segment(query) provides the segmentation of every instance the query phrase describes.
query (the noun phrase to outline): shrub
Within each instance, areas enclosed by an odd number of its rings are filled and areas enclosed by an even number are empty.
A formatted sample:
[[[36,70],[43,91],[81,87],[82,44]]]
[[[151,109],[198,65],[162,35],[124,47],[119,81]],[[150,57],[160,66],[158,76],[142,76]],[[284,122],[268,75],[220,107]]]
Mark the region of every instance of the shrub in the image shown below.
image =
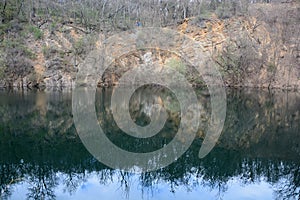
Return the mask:
[[[171,58],[171,59],[167,61],[166,65],[171,68],[176,70],[177,71],[182,74],[185,74],[186,72],[186,67],[184,63],[180,60],[173,58]]]
[[[217,16],[222,19],[229,18],[233,15],[232,14],[229,7],[225,7],[221,6],[217,8],[216,11]]]
[[[4,60],[4,55],[0,50],[0,79],[3,79],[4,78],[4,74],[6,67]]]
[[[19,52],[21,55],[29,58],[32,59],[36,58],[36,56],[29,48],[25,46],[21,40],[14,38],[12,39],[4,39],[1,46],[0,47],[3,47],[8,52]],[[12,54],[11,56],[13,56]]]
[[[276,70],[276,66],[274,62],[269,62],[267,65],[267,71],[270,72],[274,72]]]
[[[41,31],[38,27],[34,26],[29,26],[28,29],[29,32],[33,34],[33,35],[36,40],[42,39],[44,35],[43,34],[42,29]]]

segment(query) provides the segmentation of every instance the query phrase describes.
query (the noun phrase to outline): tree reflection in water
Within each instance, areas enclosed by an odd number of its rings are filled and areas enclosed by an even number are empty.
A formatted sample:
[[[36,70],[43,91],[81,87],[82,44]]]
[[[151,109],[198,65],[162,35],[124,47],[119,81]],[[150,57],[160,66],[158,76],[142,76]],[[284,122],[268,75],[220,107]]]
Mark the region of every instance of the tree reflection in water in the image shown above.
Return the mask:
[[[11,93],[6,93],[0,97],[0,184],[1,198],[6,199],[16,192],[15,188],[20,185],[26,189],[28,199],[54,199],[58,187],[62,187],[63,191],[72,195],[92,176],[96,176],[99,183],[105,185],[112,183],[118,183],[123,192],[124,197],[128,197],[134,177],[138,177],[142,193],[155,195],[156,189],[160,184],[167,184],[171,192],[176,193],[179,187],[183,186],[190,192],[200,187],[207,187],[218,190],[220,199],[230,186],[228,184],[233,178],[237,178],[245,185],[265,181],[270,184],[279,199],[300,198],[300,162],[299,107],[300,101],[298,93],[267,92],[229,91],[227,116],[223,133],[216,148],[203,160],[197,157],[204,136],[200,133],[188,151],[174,163],[167,167],[153,172],[142,173],[137,175],[112,169],[100,163],[89,154],[77,136],[72,120],[71,109],[71,94],[58,93],[31,93],[27,94]],[[118,144],[122,143],[124,148],[134,151],[140,151],[144,143],[134,146],[131,142],[139,142],[120,137],[121,132],[111,123],[104,128],[110,131],[108,137]],[[149,149],[161,146],[162,142],[167,142],[173,137],[168,135],[168,131],[175,129],[176,119],[170,121],[169,128],[151,141],[152,146],[147,142]],[[108,108],[109,100],[105,100],[97,109],[106,112],[98,113],[100,124],[113,119]],[[100,91],[99,96],[105,99],[110,95],[110,91]],[[209,101],[203,103],[206,107],[206,111],[209,116]],[[199,99],[205,101],[206,96],[199,92]],[[133,117],[141,117],[137,111]]]

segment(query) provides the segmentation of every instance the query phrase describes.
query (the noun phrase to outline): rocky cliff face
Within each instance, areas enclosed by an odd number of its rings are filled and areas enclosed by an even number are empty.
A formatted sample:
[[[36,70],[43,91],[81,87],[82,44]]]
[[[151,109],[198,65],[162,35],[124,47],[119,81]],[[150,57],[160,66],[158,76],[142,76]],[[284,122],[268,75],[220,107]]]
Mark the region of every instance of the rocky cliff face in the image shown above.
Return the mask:
[[[201,43],[205,51],[209,52],[211,56],[218,65],[226,86],[266,87],[271,88],[296,89],[300,88],[300,41],[299,37],[300,23],[300,8],[299,3],[294,4],[256,4],[249,8],[249,16],[243,16],[224,19],[219,19],[215,16],[190,18],[183,21],[175,27],[169,27],[186,35]],[[87,33],[82,29],[72,24],[63,24],[57,25],[53,23],[47,22],[39,26],[43,33],[43,38],[37,40],[34,35],[27,34],[24,45],[33,56],[26,60],[22,57],[25,51],[20,52],[1,50],[0,59],[11,62],[13,67],[0,67],[0,87],[15,87],[24,88],[28,87],[51,88],[73,87],[78,65],[82,62],[89,51],[98,47],[103,38],[113,34],[108,35]],[[98,81],[103,85],[117,84],[120,75],[130,68],[120,63],[122,59],[127,63],[139,63],[148,52],[134,52],[127,58],[122,58],[114,63],[113,66],[103,79]],[[152,52],[156,59],[167,60],[178,59],[175,55],[171,56],[166,53]],[[10,35],[18,34],[18,29],[11,29]],[[192,77],[193,71],[189,71],[188,77]],[[162,65],[167,63],[162,61]]]
[[[300,27],[299,23],[300,9],[299,5],[281,5],[263,4],[250,7],[249,16],[238,17],[220,20],[212,16],[209,20],[197,19],[192,19],[184,22],[178,28],[178,30],[200,42],[218,64],[223,75],[223,79],[226,85],[231,86],[262,87],[291,89],[300,87]]]

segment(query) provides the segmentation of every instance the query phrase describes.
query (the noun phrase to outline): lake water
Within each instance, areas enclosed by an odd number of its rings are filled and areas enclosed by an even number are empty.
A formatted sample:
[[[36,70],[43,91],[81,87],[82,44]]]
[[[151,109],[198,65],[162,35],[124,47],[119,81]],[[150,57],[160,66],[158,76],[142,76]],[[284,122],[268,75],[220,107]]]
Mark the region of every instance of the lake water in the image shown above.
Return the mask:
[[[67,91],[12,91],[4,90],[0,92],[0,199],[134,199],[198,199],[296,199],[300,199],[300,93],[277,90],[270,91],[249,89],[239,90],[227,89],[227,110],[224,128],[216,146],[205,158],[199,160],[198,155],[205,133],[205,124],[200,128],[194,141],[190,147],[182,156],[169,166],[154,171],[141,173],[132,173],[116,169],[112,169],[101,163],[88,152],[78,136],[72,119],[72,93]],[[136,139],[125,134],[118,128],[113,119],[110,108],[110,98],[112,91],[108,89],[97,90],[96,107],[98,120],[109,139],[122,148],[134,152],[149,152],[162,147],[170,142],[176,133],[180,120],[177,102],[173,103],[166,126],[156,137],[144,139]],[[149,123],[149,118],[146,111],[154,99],[159,99],[162,90],[158,89],[152,95],[153,89],[142,88],[132,97],[131,110],[131,116],[137,124],[144,125]],[[210,117],[210,106],[209,95],[206,90],[197,89],[196,93],[203,106],[203,121]],[[163,91],[165,96],[169,91]]]

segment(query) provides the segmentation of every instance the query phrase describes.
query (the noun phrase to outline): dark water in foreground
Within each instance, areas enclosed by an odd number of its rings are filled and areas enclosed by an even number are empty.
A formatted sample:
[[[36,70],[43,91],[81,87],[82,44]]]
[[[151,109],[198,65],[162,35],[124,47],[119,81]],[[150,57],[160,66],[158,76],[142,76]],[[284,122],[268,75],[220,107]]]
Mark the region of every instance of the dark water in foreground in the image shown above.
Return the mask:
[[[205,127],[201,128],[192,145],[186,153],[175,162],[167,167],[153,172],[134,174],[112,169],[97,161],[86,149],[77,135],[72,118],[72,94],[68,92],[0,91],[0,199],[156,199],[277,199],[300,199],[300,93],[279,91],[233,90],[227,90],[227,115],[224,129],[217,145],[205,158],[201,159],[197,157],[205,132]],[[128,138],[116,127],[110,112],[110,89],[97,92],[96,110],[99,122],[103,126],[108,138],[121,147],[130,151],[143,152],[152,151],[156,148],[160,148],[174,137],[180,119],[176,113],[178,109],[175,102],[166,127],[153,141],[138,139]],[[139,125],[147,124],[149,120],[145,111],[152,106],[148,103],[159,96],[147,97],[151,92],[141,89],[136,94],[131,105],[131,116]],[[203,121],[210,115],[209,95],[205,91],[197,90],[198,99],[204,106],[205,114]]]

